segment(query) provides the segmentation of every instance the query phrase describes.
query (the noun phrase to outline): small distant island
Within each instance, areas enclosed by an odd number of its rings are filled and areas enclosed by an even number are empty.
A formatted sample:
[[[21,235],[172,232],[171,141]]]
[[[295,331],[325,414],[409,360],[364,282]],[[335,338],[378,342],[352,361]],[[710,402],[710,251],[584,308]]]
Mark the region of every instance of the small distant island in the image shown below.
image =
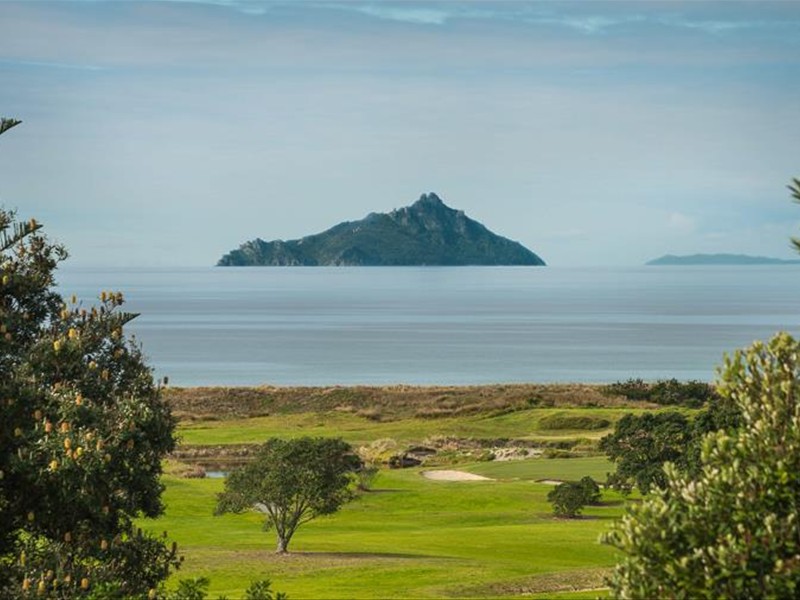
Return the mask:
[[[741,254],[698,254],[678,256],[669,254],[647,262],[646,265],[651,266],[679,266],[702,265],[777,265],[800,264],[800,259],[796,260],[790,260],[759,256],[753,256]]]
[[[384,213],[372,213],[360,221],[343,222],[321,233],[289,241],[277,240],[268,242],[261,239],[249,241],[225,255],[218,261],[217,266],[482,266],[544,266],[545,262],[536,254],[519,243],[495,234],[480,223],[467,217],[463,211],[450,208],[434,193],[423,194],[413,205]]]

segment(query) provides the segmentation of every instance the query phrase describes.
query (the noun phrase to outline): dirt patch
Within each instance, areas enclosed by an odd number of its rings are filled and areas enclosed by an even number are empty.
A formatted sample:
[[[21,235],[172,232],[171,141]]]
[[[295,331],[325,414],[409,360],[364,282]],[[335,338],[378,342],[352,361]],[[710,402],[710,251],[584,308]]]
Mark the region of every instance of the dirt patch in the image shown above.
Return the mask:
[[[462,471],[452,470],[433,470],[429,471],[423,471],[419,474],[428,479],[440,481],[494,481],[490,478]]]

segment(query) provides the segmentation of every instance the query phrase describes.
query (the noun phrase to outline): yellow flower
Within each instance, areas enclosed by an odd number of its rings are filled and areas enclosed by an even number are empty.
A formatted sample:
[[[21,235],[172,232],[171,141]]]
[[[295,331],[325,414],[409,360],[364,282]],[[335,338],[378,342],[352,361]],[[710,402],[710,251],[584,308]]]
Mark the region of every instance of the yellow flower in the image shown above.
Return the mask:
[[[33,522],[35,519],[35,515],[33,511],[29,511],[27,514],[27,519],[29,522]]]
[[[53,343],[53,348],[55,352],[59,352],[61,348],[62,344],[60,340],[55,340]]]
[[[55,471],[58,467],[58,461],[54,459],[50,462],[49,467],[51,471]]]
[[[81,589],[86,590],[89,588],[89,579],[84,577],[81,581],[80,585]]]
[[[76,329],[71,327],[68,331],[68,338],[70,339],[74,339],[78,337],[78,333]]]

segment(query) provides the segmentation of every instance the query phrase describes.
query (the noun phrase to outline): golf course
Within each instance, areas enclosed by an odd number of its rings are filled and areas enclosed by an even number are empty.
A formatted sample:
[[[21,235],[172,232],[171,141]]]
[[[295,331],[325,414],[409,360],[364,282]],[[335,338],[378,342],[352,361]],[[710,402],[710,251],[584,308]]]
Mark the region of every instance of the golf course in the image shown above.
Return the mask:
[[[604,577],[615,561],[614,551],[598,542],[599,535],[624,511],[624,497],[605,489],[599,506],[587,506],[578,519],[556,518],[546,497],[558,481],[576,481],[587,475],[602,483],[613,467],[597,449],[597,443],[625,413],[660,410],[657,406],[602,394],[599,386],[564,386],[522,385],[463,388],[206,388],[168,390],[168,397],[179,420],[180,447],[164,468],[166,514],[156,520],[142,520],[142,527],[177,541],[185,562],[168,583],[168,587],[185,578],[208,577],[211,596],[240,597],[254,579],[271,579],[273,589],[297,598],[478,598],[526,597],[593,598],[603,594]],[[211,476],[247,459],[248,449],[271,437],[294,438],[302,436],[341,437],[380,469],[368,487],[336,513],[313,520],[298,529],[287,554],[275,554],[275,532],[263,531],[264,515],[256,511],[214,516],[216,495],[223,490],[224,480],[217,476],[197,477],[206,468]],[[419,464],[407,468],[387,468],[391,455],[422,456]]]

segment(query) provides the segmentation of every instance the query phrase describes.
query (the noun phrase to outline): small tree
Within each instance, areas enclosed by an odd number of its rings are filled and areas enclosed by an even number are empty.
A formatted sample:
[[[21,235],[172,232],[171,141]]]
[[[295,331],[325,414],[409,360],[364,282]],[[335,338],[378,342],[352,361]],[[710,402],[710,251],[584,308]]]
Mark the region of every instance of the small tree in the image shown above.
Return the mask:
[[[665,487],[632,508],[603,540],[626,554],[609,581],[613,595],[623,598],[711,598],[796,597],[800,591],[800,401],[800,344],[785,333],[776,335],[767,345],[757,342],[744,353],[737,351],[733,357],[726,357],[721,374],[720,393],[739,407],[742,425],[738,430],[723,430],[707,434],[702,447],[699,472],[696,478],[680,473],[673,465],[667,465]]]
[[[265,528],[274,527],[277,537],[277,553],[285,553],[294,534],[299,526],[321,515],[335,513],[352,495],[349,485],[360,465],[360,460],[353,454],[350,446],[341,439],[303,437],[292,440],[270,439],[260,448],[252,462],[230,474],[225,483],[225,491],[219,495],[216,513],[235,512],[256,508],[266,514]]]
[[[614,487],[623,489],[632,483],[636,485],[641,492],[646,494],[654,487],[662,487],[666,479],[662,466],[669,461],[684,468],[687,456],[687,448],[692,439],[692,432],[688,419],[679,412],[666,412],[664,413],[646,413],[638,416],[631,414],[625,415],[617,424],[613,433],[606,436],[600,441],[600,447],[616,465],[616,471],[608,480]]]
[[[67,252],[41,234],[41,225],[34,220],[19,223],[13,213],[0,208],[0,598],[90,595],[103,588],[105,597],[145,596],[160,583],[177,563],[175,551],[164,539],[145,535],[133,525],[137,516],[157,517],[162,511],[161,459],[174,448],[174,420],[137,346],[124,337],[123,328],[135,315],[121,312],[122,294],[102,292],[100,306],[87,309],[55,292],[54,271]],[[3,118],[0,122],[0,134],[19,122]]]
[[[565,482],[558,485],[548,493],[547,499],[553,506],[553,511],[557,516],[567,518],[575,518],[581,513],[586,503],[586,499],[584,489],[580,484],[573,482]]]
[[[591,476],[585,476],[578,482],[583,492],[585,503],[589,505],[596,505],[600,503],[601,499],[601,491],[599,486]]]

